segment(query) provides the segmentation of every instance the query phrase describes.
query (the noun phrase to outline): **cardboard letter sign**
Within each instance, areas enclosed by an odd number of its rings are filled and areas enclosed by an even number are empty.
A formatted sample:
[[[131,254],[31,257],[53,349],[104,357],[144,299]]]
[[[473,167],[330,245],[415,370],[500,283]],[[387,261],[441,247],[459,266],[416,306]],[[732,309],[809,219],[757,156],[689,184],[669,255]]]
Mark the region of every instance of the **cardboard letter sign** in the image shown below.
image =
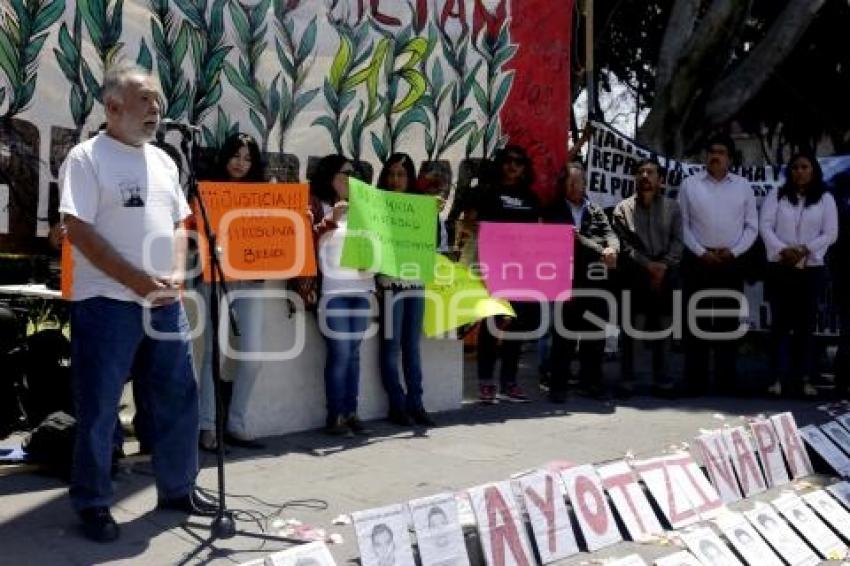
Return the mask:
[[[839,449],[819,428],[814,425],[808,425],[799,429],[799,433],[812,448],[840,475],[844,477],[850,477],[850,458]]]
[[[530,566],[534,564],[533,555],[526,534],[523,520],[516,506],[509,482],[502,482],[473,488],[468,491],[477,522],[485,560],[488,566]]]
[[[846,453],[850,454],[850,435],[844,427],[836,421],[831,421],[820,426],[821,430]]]
[[[740,500],[742,496],[733,469],[723,436],[722,432],[701,435],[695,439],[703,463],[714,485],[725,503],[732,503]]]
[[[813,473],[813,468],[799,434],[796,423],[793,416],[789,411],[778,415],[772,416],[770,419],[774,426],[779,437],[781,445],[793,479],[804,477]]]
[[[771,422],[767,420],[758,420],[750,423],[750,425],[769,488],[787,484],[789,479],[781,451],[780,442]]]
[[[837,500],[841,502],[844,507],[850,510],[850,483],[844,481],[831,485],[826,488]]]
[[[745,498],[764,492],[767,488],[750,436],[742,426],[724,431],[724,438]]]
[[[601,481],[591,465],[582,465],[561,472],[561,476],[566,486],[569,497],[589,550],[592,552],[601,548],[620,542],[622,538],[616,524],[612,513],[607,503]]]
[[[633,471],[625,461],[621,461],[597,467],[597,472],[627,530],[630,537],[637,542],[650,541],[655,535],[663,534],[663,529],[656,516]]]
[[[538,471],[518,478],[517,483],[520,489],[523,503],[528,515],[542,563],[546,564],[576,554],[579,550],[562,492],[562,484],[560,479],[549,472]]]

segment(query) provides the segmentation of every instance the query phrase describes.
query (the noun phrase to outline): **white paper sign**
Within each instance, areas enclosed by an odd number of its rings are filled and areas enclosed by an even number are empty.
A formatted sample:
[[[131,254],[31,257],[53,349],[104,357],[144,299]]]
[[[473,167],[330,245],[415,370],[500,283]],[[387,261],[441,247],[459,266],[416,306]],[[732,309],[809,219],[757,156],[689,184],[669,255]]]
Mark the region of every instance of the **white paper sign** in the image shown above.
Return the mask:
[[[850,483],[843,481],[826,487],[827,491],[840,502],[844,505],[845,508],[850,509]]]
[[[517,483],[521,498],[534,534],[537,549],[543,565],[578,553],[579,549],[562,492],[562,483],[560,478],[547,471],[537,471],[518,478]]]
[[[606,500],[605,493],[601,482],[592,465],[587,464],[569,469],[561,472],[561,476],[567,489],[569,498],[590,552],[620,542],[622,538]]]
[[[819,428],[814,425],[808,425],[800,429],[800,434],[811,447],[840,475],[844,477],[850,477],[850,458],[839,449]]]
[[[744,514],[757,531],[764,537],[782,558],[791,566],[814,566],[820,563],[820,559],[798,535],[793,531],[777,513],[772,506],[758,502],[753,510],[744,512]]]
[[[625,557],[606,562],[606,566],[647,566],[645,561],[640,556],[636,554],[632,554]]]
[[[781,414],[770,417],[779,438],[792,478],[796,479],[810,475],[814,473],[813,468],[799,434],[797,426],[793,416],[789,411]]]
[[[743,426],[725,430],[723,434],[726,445],[732,459],[733,465],[745,497],[749,497],[763,492],[768,488],[761,470],[751,437]]]
[[[408,525],[404,507],[401,503],[389,506],[353,513],[352,518],[359,547],[363,566],[415,566],[413,555],[408,534]]]
[[[846,429],[850,432],[850,412],[841,415],[836,417],[836,420]]]
[[[639,542],[651,540],[655,535],[661,535],[664,531],[652,507],[630,466],[625,461],[622,461],[596,467],[597,472],[632,540]]]
[[[450,493],[446,493],[410,501],[408,505],[412,519],[420,556],[423,566],[469,566],[469,560],[466,549],[462,528],[459,520],[457,503],[454,495]]]
[[[714,516],[724,507],[719,495],[690,456],[686,454],[679,454],[635,462],[631,465],[640,475],[658,505],[673,528],[677,529]]]
[[[819,519],[811,509],[795,493],[786,493],[771,502],[792,526],[826,559],[841,559],[846,555],[847,547],[823,521]]]
[[[789,478],[782,454],[780,442],[772,423],[767,420],[759,420],[749,423],[752,432],[767,482],[769,487],[775,487],[788,483]]]
[[[327,546],[321,541],[315,541],[309,543],[293,547],[270,555],[267,560],[273,566],[335,566],[335,562]],[[264,564],[263,560],[259,564]]]
[[[655,566],[704,566],[690,552],[683,550],[667,556],[660,558],[655,561]]]
[[[701,527],[691,530],[681,532],[681,538],[690,551],[697,557],[700,562],[706,566],[744,566],[726,545],[715,533],[710,527]]]
[[[850,434],[841,424],[836,421],[831,421],[820,426],[820,429],[836,444],[846,453],[850,454]]]
[[[812,492],[802,495],[803,500],[828,524],[846,540],[850,540],[850,513],[839,503],[824,490],[817,490]]]
[[[694,440],[704,466],[714,486],[725,503],[733,503],[740,500],[742,496],[734,471],[730,456],[726,446],[722,432],[701,435]]]
[[[476,519],[485,560],[488,566],[531,566],[534,562],[530,544],[526,536],[525,527],[519,510],[516,505],[509,481],[474,487],[468,490]]]
[[[760,566],[782,566],[785,564],[775,553],[747,520],[744,516],[738,513],[726,513],[715,519],[717,526],[732,546],[744,559],[749,564],[756,564]]]

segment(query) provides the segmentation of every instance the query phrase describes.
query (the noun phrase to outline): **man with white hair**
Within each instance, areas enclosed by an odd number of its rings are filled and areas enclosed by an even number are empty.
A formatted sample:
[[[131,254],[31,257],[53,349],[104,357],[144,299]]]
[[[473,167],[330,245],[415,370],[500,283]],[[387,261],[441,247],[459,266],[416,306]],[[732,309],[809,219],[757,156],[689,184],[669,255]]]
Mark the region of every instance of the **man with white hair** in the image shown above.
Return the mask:
[[[81,519],[85,536],[102,543],[119,538],[119,528],[109,510],[113,496],[110,469],[117,409],[125,379],[132,373],[149,413],[147,417],[160,508],[207,515],[214,513],[215,505],[196,491],[198,410],[197,392],[193,374],[187,320],[179,297],[185,263],[186,239],[179,225],[191,213],[180,186],[176,165],[164,152],[147,143],[153,139],[159,124],[161,95],[154,79],[146,70],[121,62],[106,70],[103,83],[106,130],[72,148],[60,171],[61,211],[74,252],[71,324],[73,389],[78,427],[74,452],[70,492],[71,502]]]

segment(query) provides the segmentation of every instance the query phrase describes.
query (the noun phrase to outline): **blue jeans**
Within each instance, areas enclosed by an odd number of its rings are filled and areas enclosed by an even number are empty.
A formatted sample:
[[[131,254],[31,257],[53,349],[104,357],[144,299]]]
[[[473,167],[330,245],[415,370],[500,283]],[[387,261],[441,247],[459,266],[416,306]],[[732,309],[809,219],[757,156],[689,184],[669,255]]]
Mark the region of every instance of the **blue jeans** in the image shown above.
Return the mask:
[[[145,422],[152,446],[152,462],[160,499],[185,495],[193,489],[198,470],[197,447],[198,405],[186,316],[180,303],[150,309],[131,302],[96,297],[73,303],[71,313],[72,382],[78,428],[75,443],[70,492],[72,504],[76,510],[111,505],[113,493],[110,471],[118,404],[127,375],[132,374],[138,385],[142,405],[148,409]],[[182,337],[175,340],[158,339],[146,334],[144,324],[145,310],[149,316],[151,329]]]
[[[242,360],[237,363],[235,374],[232,379],[233,391],[229,407],[225,407],[227,429],[243,438],[251,391],[258,378],[262,365],[262,361]],[[263,351],[263,327],[265,300],[260,297],[244,297],[232,301],[233,309],[240,335],[236,339],[233,349],[243,353]],[[212,369],[212,351],[213,329],[212,321],[208,321],[204,334],[204,352],[199,380],[200,394],[200,430],[215,431],[215,402]],[[264,285],[262,281],[234,281],[226,283],[229,291],[251,291],[263,289]],[[198,286],[198,291],[207,302],[210,298],[210,285],[202,282]],[[228,312],[225,303],[219,311],[222,325],[227,323]],[[205,303],[200,316],[206,317],[208,311]]]
[[[420,346],[423,326],[424,310],[424,300],[421,289],[410,290],[385,290],[381,305],[381,374],[383,384],[388,396],[391,410],[408,411],[417,411],[423,409],[422,398],[423,391]],[[399,377],[399,353],[402,357],[402,366],[406,391],[402,389]]]
[[[335,295],[323,300],[319,310],[321,329],[325,337],[327,353],[324,375],[326,392],[328,421],[333,421],[336,417],[356,414],[359,387],[360,361],[360,345],[369,322],[371,311],[368,297],[361,294]]]

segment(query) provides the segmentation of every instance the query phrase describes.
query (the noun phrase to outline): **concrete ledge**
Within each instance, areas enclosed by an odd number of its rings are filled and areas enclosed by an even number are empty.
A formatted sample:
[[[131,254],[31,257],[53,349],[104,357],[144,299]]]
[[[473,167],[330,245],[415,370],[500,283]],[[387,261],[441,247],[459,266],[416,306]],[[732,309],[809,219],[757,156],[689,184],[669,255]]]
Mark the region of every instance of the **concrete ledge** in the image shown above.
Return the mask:
[[[291,359],[265,362],[250,392],[249,409],[244,419],[244,430],[234,429],[234,433],[249,438],[277,435],[312,429],[324,426],[326,413],[324,382],[325,346],[314,313],[296,313],[291,318],[283,300],[271,300],[264,318],[265,341],[264,350],[270,352],[285,352],[293,348],[299,324],[305,338],[304,347],[293,349],[300,354]],[[455,339],[423,339],[422,344],[424,403],[428,411],[437,412],[457,409],[461,405],[463,389],[463,342]],[[365,340],[361,347],[361,372],[358,415],[365,420],[384,418],[387,412],[387,399],[380,378],[377,336]],[[196,369],[199,369],[203,346],[200,339],[194,343]],[[226,360],[223,370],[224,379],[229,380],[232,373],[232,360]],[[195,320],[199,313],[189,312],[190,320]]]

